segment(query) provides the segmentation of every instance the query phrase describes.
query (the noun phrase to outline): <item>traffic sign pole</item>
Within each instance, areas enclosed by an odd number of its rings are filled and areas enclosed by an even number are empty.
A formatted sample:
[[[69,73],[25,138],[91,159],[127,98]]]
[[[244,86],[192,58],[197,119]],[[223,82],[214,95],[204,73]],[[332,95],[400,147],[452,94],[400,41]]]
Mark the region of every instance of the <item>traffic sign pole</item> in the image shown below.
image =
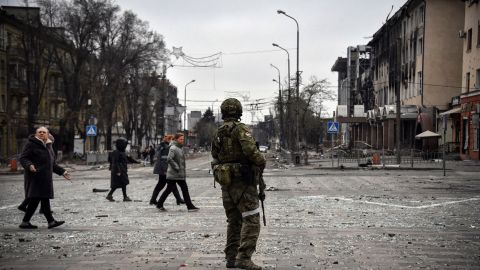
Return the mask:
[[[334,159],[333,155],[334,143],[334,133],[331,133],[331,145],[332,149],[331,151],[331,155],[332,169],[334,166]],[[337,154],[338,156],[338,153]]]

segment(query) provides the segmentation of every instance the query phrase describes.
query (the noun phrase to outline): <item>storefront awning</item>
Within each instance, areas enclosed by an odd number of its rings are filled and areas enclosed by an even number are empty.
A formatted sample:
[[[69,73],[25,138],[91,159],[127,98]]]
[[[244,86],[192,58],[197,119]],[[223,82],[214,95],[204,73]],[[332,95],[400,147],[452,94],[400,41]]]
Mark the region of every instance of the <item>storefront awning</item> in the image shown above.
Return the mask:
[[[450,110],[440,113],[439,116],[442,117],[446,115],[448,115],[456,113],[460,113],[461,111],[461,107],[456,107],[458,108],[454,108]]]
[[[441,137],[441,135],[430,131],[428,130],[426,131],[421,133],[415,136],[416,139],[433,138],[437,138]]]

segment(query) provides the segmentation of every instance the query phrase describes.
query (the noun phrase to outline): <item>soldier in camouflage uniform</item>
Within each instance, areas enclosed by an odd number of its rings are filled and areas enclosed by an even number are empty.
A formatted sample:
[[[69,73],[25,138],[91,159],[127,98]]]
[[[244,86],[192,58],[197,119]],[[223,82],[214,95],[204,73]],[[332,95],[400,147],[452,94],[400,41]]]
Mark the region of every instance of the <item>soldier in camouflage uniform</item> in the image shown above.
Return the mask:
[[[265,166],[266,160],[256,147],[255,141],[248,127],[239,121],[242,114],[242,105],[237,99],[228,98],[221,105],[222,118],[225,123],[218,128],[213,139],[212,146],[213,167],[215,180],[221,184],[223,204],[227,218],[227,241],[225,249],[226,261],[226,268],[256,269],[263,269],[251,262],[251,257],[256,248],[256,244],[260,231],[260,217],[259,198],[265,199],[263,191],[259,194],[257,190],[259,176]]]

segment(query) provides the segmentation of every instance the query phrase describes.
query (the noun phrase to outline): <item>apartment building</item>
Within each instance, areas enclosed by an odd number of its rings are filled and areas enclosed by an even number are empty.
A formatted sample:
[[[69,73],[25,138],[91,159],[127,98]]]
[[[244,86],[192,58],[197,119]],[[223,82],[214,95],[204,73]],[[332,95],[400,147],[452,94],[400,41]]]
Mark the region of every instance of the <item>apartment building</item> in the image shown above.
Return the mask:
[[[54,135],[59,130],[61,120],[64,114],[65,100],[61,87],[62,83],[60,72],[54,64],[49,62],[47,54],[49,46],[54,46],[55,40],[53,36],[56,30],[40,26],[39,8],[0,6],[0,157],[5,160],[18,153],[30,132],[28,122],[32,120],[28,116],[29,96],[33,99],[38,99],[38,112],[33,115],[34,125],[45,125],[50,127]],[[60,144],[60,138],[57,138],[56,144]],[[33,51],[42,55],[34,55]],[[41,27],[42,31],[38,31]]]
[[[400,138],[401,148],[409,148],[413,146],[419,149],[435,149],[437,145],[437,139],[419,141],[414,139],[415,135],[427,130],[438,131],[437,117],[440,112],[451,109],[452,98],[459,95],[461,91],[462,41],[457,38],[459,28],[463,29],[465,9],[462,1],[438,0],[409,0],[376,32],[368,45],[372,47],[371,71],[375,98],[375,109],[368,112],[368,117],[372,127],[370,140],[375,147],[395,150],[396,132],[396,97],[398,92],[401,105],[400,109],[401,119]]]
[[[461,78],[462,91],[460,97],[460,106],[458,111],[461,117],[461,122],[459,126],[460,134],[460,155],[462,159],[479,160],[480,134],[480,124],[479,120],[480,110],[480,5],[478,0],[467,0],[462,2],[465,12],[464,27],[459,31],[458,35],[463,43],[463,62]]]
[[[360,45],[356,46],[349,46],[347,49],[347,58],[338,57],[330,71],[338,72],[338,104],[336,114],[337,121],[341,122],[340,135],[340,140],[342,144],[348,145],[353,143],[351,132],[360,129],[366,129],[365,109],[369,109],[373,108],[374,102],[372,91],[372,87],[369,74],[370,70],[370,58],[371,48],[365,45]]]

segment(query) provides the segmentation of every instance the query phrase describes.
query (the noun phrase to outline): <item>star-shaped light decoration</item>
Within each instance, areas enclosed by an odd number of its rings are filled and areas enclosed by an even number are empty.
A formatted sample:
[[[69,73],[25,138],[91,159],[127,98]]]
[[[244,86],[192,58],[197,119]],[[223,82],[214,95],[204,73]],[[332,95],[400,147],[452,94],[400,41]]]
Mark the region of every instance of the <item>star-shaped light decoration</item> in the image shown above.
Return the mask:
[[[172,47],[172,53],[176,58],[177,60],[179,57],[183,57],[185,55],[182,50],[182,47]]]

